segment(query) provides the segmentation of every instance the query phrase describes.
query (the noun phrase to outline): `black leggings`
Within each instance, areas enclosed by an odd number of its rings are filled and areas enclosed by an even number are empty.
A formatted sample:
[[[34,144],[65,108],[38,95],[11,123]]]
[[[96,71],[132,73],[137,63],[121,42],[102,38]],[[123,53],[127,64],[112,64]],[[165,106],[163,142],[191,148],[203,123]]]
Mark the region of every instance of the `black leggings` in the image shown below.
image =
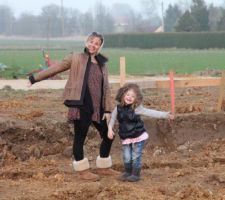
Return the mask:
[[[73,151],[74,159],[77,161],[84,159],[84,153],[83,146],[88,132],[89,126],[90,126],[92,122],[93,124],[100,134],[102,141],[100,147],[100,157],[105,158],[107,158],[109,155],[111,149],[112,143],[113,140],[110,140],[107,135],[108,131],[108,126],[107,128],[106,120],[102,121],[99,123],[87,120],[75,120],[74,123],[74,130],[75,134],[74,136]]]

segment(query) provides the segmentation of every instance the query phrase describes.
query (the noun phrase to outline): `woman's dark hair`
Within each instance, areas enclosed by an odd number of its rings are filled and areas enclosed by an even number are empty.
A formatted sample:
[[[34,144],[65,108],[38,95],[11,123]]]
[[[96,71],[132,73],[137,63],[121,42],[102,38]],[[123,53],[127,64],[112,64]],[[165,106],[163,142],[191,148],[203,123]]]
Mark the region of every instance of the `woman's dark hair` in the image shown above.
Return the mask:
[[[101,41],[102,45],[104,41],[103,35],[97,32],[92,32],[88,37],[88,38],[93,37],[98,37]]]
[[[134,107],[136,107],[142,103],[143,97],[142,93],[141,92],[140,88],[137,84],[133,83],[128,83],[126,84],[117,91],[117,94],[115,99],[122,105],[124,105],[124,96],[128,90],[133,90],[135,92],[136,96],[135,103],[134,102]]]

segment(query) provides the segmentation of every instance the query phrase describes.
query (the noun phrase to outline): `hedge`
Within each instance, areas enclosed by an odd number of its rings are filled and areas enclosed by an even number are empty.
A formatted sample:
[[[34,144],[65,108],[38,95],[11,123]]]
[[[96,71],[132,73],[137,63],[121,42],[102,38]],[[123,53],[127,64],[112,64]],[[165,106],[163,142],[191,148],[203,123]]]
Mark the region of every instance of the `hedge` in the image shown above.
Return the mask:
[[[114,48],[112,47],[119,48],[124,48],[128,47],[133,48],[142,48],[146,49],[159,48],[179,48],[198,49],[221,48],[225,48],[225,32],[179,32],[175,33],[141,33],[134,34],[136,33],[128,34],[109,34],[105,35],[105,47]]]

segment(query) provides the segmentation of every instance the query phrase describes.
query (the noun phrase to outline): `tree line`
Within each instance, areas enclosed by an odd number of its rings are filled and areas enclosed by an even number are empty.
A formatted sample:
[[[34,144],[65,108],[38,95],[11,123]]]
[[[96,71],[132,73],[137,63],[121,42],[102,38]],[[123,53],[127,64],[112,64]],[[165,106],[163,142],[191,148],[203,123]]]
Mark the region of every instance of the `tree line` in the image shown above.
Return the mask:
[[[177,4],[175,5],[169,5],[168,9],[166,10],[165,21],[165,31],[168,32],[192,32],[213,31],[225,31],[225,9],[222,7],[215,6],[212,4],[208,6],[206,4],[203,0],[192,0],[192,3],[189,8],[184,10],[183,12]]]
[[[80,35],[86,35],[92,31],[95,30],[105,34],[109,33],[128,32],[152,32],[162,24],[165,32],[188,32],[211,31],[225,31],[225,8],[221,6],[207,5],[204,0],[192,0],[191,5],[182,6],[184,0],[179,0],[179,3],[171,4],[160,14],[161,3],[159,4],[157,0],[141,0],[142,10],[138,12],[133,9],[130,5],[122,3],[116,3],[112,5],[111,9],[107,8],[102,2],[96,2],[93,11],[82,12],[74,8],[63,8],[56,4],[52,4],[42,7],[41,11],[39,15],[33,15],[32,13],[26,12],[21,13],[17,18],[10,6],[0,5],[0,35],[13,35],[39,37],[54,37]]]

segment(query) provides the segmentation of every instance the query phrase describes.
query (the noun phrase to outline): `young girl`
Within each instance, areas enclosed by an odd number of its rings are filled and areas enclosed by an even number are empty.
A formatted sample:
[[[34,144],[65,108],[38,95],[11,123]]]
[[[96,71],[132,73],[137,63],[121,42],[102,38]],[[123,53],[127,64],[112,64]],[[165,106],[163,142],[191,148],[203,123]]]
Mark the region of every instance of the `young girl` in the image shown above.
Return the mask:
[[[144,145],[146,139],[148,139],[148,135],[145,129],[144,124],[139,115],[143,115],[151,117],[160,118],[165,118],[172,119],[175,117],[167,112],[162,112],[145,108],[141,105],[143,98],[139,86],[135,84],[130,83],[125,85],[119,89],[117,94],[116,99],[119,103],[114,109],[111,116],[111,119],[108,126],[108,137],[113,140],[114,136],[113,127],[117,118],[119,125],[119,135],[122,141],[123,160],[124,164],[125,172],[122,174],[121,179],[123,181],[128,181],[132,182],[139,181],[140,177],[141,165],[142,152]]]

